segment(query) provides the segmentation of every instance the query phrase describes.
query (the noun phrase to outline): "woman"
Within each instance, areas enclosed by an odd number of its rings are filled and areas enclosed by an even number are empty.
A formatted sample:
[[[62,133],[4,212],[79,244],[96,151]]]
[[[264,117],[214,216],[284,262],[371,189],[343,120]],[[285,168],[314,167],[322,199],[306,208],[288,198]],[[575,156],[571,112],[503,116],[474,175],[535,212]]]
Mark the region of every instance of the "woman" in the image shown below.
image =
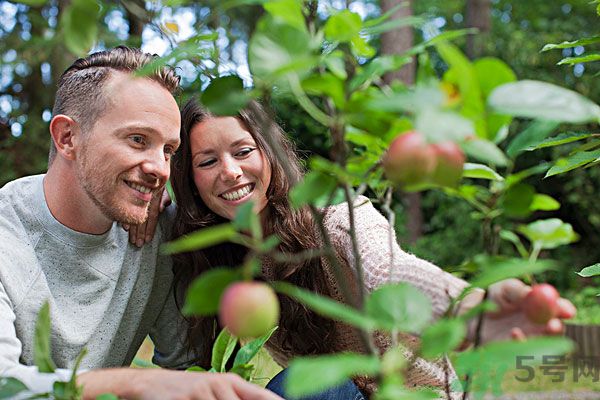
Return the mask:
[[[319,249],[322,242],[315,222],[308,209],[295,210],[290,206],[287,194],[290,187],[301,179],[302,173],[295,150],[280,128],[269,120],[258,104],[253,103],[236,117],[215,117],[192,99],[182,109],[181,147],[172,160],[172,183],[178,207],[174,230],[174,238],[202,228],[233,219],[237,206],[252,199],[266,235],[276,234],[280,239],[279,252],[296,253],[308,249]],[[355,204],[355,220],[360,257],[364,268],[364,284],[369,292],[388,282],[408,282],[423,291],[432,301],[434,318],[440,317],[447,309],[451,302],[468,284],[433,265],[404,252],[396,244],[392,250],[395,262],[390,271],[389,225],[365,197],[360,197]],[[345,350],[366,351],[358,334],[354,329],[317,315],[303,306],[285,297],[280,297],[281,305],[280,327],[266,346],[276,362],[285,367],[292,356],[336,352]],[[262,271],[265,280],[283,280],[342,301],[341,288],[336,282],[331,265],[326,258],[315,258],[296,263],[277,264],[271,260],[264,260]],[[194,278],[208,269],[218,266],[239,266],[248,252],[243,247],[228,243],[200,251],[178,255],[175,260],[176,287],[180,298]],[[354,271],[352,247],[347,229],[349,225],[347,203],[326,208],[324,221],[345,278],[353,292],[358,290]],[[518,281],[512,280],[496,286],[489,296],[498,302],[504,312],[490,325],[492,333],[508,326],[520,326],[527,333],[544,330],[527,323],[517,305],[529,288]],[[188,338],[202,338],[202,343],[192,343],[200,356],[199,365],[207,367],[210,362],[210,348],[220,328],[215,318],[194,319]],[[407,384],[445,386],[444,360],[436,363],[417,359],[407,378]],[[290,169],[286,172],[267,142],[263,129],[268,129],[269,136],[282,148]],[[461,309],[466,310],[481,300],[481,292],[476,292],[461,302]],[[375,389],[369,379],[358,379],[354,380],[362,391],[368,395]],[[545,329],[555,332],[562,328],[560,320],[555,319]],[[375,338],[380,349],[389,346],[387,337]],[[561,317],[568,317],[574,308],[565,303]],[[523,338],[523,331],[519,329],[504,334]],[[407,338],[409,346],[414,340]]]

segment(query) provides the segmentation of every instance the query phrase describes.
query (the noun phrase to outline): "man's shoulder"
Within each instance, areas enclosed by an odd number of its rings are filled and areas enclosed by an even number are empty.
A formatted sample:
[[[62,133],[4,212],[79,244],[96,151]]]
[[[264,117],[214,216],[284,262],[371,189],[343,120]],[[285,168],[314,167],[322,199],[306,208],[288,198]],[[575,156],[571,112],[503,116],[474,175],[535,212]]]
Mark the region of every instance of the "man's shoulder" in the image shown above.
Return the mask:
[[[35,197],[40,194],[38,192],[42,186],[43,175],[35,175],[17,179],[8,183],[0,189],[0,236],[8,234],[19,236],[24,233],[23,227],[28,224],[29,217],[35,210]]]

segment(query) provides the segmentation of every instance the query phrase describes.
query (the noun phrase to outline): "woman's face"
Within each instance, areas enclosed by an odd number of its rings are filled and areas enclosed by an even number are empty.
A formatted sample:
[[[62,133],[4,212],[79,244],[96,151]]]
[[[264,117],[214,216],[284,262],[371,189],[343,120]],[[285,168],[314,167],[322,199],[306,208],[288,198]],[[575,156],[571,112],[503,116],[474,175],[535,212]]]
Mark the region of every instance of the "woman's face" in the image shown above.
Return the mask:
[[[266,193],[271,179],[271,166],[244,125],[236,117],[210,117],[192,127],[190,136],[193,176],[196,187],[203,202],[215,213],[230,220],[234,218],[237,207],[250,200],[254,200],[254,211],[259,214],[267,205]]]

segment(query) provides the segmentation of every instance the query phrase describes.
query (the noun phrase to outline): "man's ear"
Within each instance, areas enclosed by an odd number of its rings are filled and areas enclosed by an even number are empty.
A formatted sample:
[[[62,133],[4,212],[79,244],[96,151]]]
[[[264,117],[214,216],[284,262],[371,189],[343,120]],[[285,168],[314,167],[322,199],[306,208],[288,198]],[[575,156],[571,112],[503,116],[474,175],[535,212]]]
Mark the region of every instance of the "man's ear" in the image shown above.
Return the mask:
[[[74,160],[76,155],[75,151],[77,139],[76,136],[81,133],[78,124],[71,118],[65,115],[60,114],[53,117],[50,123],[50,133],[58,154],[68,160]]]

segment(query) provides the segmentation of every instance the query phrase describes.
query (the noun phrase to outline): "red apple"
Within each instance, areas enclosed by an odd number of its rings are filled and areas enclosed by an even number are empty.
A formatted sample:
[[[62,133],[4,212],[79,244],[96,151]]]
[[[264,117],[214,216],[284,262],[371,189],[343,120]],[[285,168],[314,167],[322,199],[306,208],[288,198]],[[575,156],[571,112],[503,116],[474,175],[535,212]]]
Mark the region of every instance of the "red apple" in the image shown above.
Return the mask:
[[[550,319],[554,318],[558,315],[559,309],[558,300],[560,296],[556,289],[551,285],[544,283],[541,284],[533,285],[531,290],[524,299],[523,304],[523,308],[526,315],[531,321],[540,324],[546,324]]]
[[[232,334],[239,337],[257,337],[265,334],[276,325],[279,319],[279,303],[276,295],[272,288],[265,283],[257,282],[238,282],[229,286],[224,292],[220,300],[219,319],[221,325],[227,327]]]
[[[432,182],[439,185],[453,188],[457,187],[462,176],[465,159],[465,155],[459,146],[453,142],[443,142],[430,145],[434,151],[437,160],[437,164],[432,174],[431,178]]]
[[[383,167],[387,178],[393,182],[403,186],[407,186],[419,184],[428,181],[430,175],[434,170],[436,163],[434,151],[426,142],[424,136],[415,131],[410,131],[399,136],[392,141],[383,159]]]

